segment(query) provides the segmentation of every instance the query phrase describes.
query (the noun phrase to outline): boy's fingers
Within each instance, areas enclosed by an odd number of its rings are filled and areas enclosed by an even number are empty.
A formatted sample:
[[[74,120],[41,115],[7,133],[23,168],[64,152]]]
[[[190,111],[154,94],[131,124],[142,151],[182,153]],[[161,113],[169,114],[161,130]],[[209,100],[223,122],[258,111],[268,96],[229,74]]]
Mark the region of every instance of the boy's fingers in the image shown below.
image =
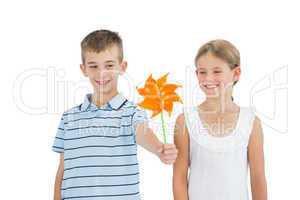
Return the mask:
[[[163,152],[163,148],[159,148],[161,149],[157,149],[159,150],[156,152],[161,153]]]
[[[174,156],[164,156],[164,158],[163,159],[168,161],[171,160],[175,160],[176,158],[176,156],[172,155]]]
[[[161,146],[157,151],[158,154],[160,154],[164,152],[164,145],[162,144]]]
[[[169,160],[165,160],[164,163],[169,164],[173,164],[175,161],[175,159],[171,159]]]
[[[178,152],[178,150],[176,149],[166,149],[168,150],[165,149],[163,153],[166,154],[177,154]]]
[[[176,159],[177,157],[177,153],[168,153],[170,154],[165,153],[161,156],[165,159]]]
[[[175,144],[164,144],[163,146],[164,150],[171,149],[175,149],[173,148],[177,149],[176,148]]]
[[[177,150],[175,145],[173,144],[164,144],[163,149],[164,147],[164,149],[163,153],[168,154],[177,153]]]

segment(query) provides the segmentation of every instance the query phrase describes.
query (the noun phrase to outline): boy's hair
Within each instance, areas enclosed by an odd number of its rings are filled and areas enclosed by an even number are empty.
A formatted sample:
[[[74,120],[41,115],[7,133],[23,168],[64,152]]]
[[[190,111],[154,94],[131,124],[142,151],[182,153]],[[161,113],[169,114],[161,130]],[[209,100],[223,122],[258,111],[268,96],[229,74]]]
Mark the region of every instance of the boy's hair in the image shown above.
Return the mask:
[[[118,47],[119,51],[119,61],[121,62],[123,59],[123,47],[122,40],[118,33],[108,30],[101,29],[103,30],[97,30],[90,33],[82,40],[81,45],[81,51],[82,63],[86,62],[85,61],[84,54],[87,52],[94,52],[98,53],[107,49],[115,45]]]
[[[200,57],[208,53],[210,53],[214,56],[224,61],[229,65],[230,69],[233,69],[239,66],[240,66],[240,54],[238,50],[233,44],[228,41],[220,39],[216,39],[218,40],[213,40],[206,43],[202,46],[200,47],[195,58],[195,64],[197,67],[197,63]],[[236,84],[237,80],[233,83]]]

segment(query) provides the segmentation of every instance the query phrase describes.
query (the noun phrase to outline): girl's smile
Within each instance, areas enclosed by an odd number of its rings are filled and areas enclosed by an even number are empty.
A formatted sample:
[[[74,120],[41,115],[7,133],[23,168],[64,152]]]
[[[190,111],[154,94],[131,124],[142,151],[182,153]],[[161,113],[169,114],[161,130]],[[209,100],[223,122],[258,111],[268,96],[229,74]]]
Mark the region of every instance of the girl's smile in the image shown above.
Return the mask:
[[[232,88],[233,82],[237,80],[239,75],[238,76],[237,72],[240,68],[238,67],[234,69],[233,70],[229,67],[227,62],[215,56],[210,53],[207,53],[199,58],[197,62],[197,68],[196,73],[200,87],[206,95],[218,95],[218,92],[231,92]]]

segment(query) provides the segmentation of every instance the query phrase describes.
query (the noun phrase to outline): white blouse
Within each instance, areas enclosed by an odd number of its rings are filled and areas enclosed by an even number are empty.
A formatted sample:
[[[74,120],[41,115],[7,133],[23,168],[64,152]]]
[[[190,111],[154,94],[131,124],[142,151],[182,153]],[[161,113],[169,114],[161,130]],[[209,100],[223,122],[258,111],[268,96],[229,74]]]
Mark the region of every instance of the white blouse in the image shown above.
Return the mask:
[[[185,109],[184,113],[186,124],[189,132],[190,144],[190,164],[188,190],[189,200],[248,200],[248,163],[247,150],[249,138],[252,128],[255,115],[251,108],[247,107],[241,107],[236,126],[234,130],[226,136],[218,137],[210,135],[201,122],[197,107]]]

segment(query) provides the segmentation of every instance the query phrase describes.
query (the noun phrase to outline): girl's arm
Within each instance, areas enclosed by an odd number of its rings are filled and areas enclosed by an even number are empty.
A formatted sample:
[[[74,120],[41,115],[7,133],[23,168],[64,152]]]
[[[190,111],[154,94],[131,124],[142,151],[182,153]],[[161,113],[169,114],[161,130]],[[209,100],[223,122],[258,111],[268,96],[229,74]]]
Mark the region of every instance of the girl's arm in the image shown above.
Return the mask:
[[[260,120],[256,117],[254,121],[253,127],[249,142],[248,151],[248,155],[250,171],[251,181],[252,199],[255,200],[267,200],[267,187],[265,175],[264,159],[263,142],[263,135]]]
[[[60,153],[60,157],[59,166],[56,174],[54,190],[54,200],[61,200],[61,187],[64,171],[64,154],[62,153]]]
[[[184,115],[182,114],[177,117],[174,133],[174,142],[178,150],[178,156],[174,164],[173,171],[173,190],[174,200],[188,200],[188,187],[187,189],[188,182],[187,180],[189,164],[189,138],[187,129],[185,125]]]

